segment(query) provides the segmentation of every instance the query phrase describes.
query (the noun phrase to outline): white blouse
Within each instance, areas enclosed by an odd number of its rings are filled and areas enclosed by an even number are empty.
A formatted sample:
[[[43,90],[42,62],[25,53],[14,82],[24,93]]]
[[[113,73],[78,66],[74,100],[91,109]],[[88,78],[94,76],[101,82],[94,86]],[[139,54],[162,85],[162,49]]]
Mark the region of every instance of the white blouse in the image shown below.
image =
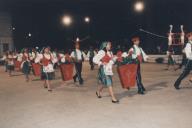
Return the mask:
[[[101,60],[105,55],[106,54],[104,50],[100,50],[98,53],[98,54],[95,55],[93,59],[93,61],[95,64],[102,65],[102,61]],[[107,51],[107,55],[111,57],[112,57],[112,58],[109,63],[114,64],[115,60],[116,62],[117,57],[112,55],[114,54],[113,53],[109,51]]]
[[[38,54],[36,58],[35,59],[35,63],[39,63],[43,58],[43,56],[48,59],[52,59],[51,58],[53,59],[51,60],[53,64],[54,63],[57,63],[58,60],[55,58],[54,59],[52,54]]]

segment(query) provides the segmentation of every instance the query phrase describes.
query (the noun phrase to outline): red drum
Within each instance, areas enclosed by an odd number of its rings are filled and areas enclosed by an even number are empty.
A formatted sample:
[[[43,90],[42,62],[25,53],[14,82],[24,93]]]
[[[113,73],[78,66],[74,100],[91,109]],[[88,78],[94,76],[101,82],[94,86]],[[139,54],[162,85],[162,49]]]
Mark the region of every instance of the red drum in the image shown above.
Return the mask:
[[[63,81],[73,80],[71,79],[73,79],[73,75],[74,65],[72,64],[61,64],[60,67],[62,77]]]
[[[35,76],[41,76],[41,65],[40,64],[32,63],[32,66],[34,73]]]
[[[134,87],[136,83],[137,67],[139,67],[135,64],[127,64],[125,65],[120,66],[117,68],[117,72],[118,72],[122,87],[124,88],[128,88],[127,89],[131,87]]]

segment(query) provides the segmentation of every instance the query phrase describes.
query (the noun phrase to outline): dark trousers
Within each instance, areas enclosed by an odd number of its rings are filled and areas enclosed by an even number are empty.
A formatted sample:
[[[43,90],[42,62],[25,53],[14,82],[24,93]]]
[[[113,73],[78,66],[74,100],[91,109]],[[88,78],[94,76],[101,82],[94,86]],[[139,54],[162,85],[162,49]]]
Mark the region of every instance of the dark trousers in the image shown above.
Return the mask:
[[[95,69],[94,68],[93,57],[90,57],[89,59],[89,63],[91,67],[91,70]]]
[[[192,60],[187,60],[187,62],[184,69],[182,73],[176,81],[175,83],[175,87],[179,87],[181,83],[182,80],[189,75],[189,74],[192,69]]]
[[[83,84],[83,81],[81,73],[82,73],[82,62],[76,62],[75,64],[76,74],[74,76],[75,81],[78,77],[78,79],[80,84]]]
[[[186,57],[183,56],[181,64],[180,63],[179,68],[182,68],[182,66],[186,65],[187,61]]]
[[[138,91],[144,91],[145,90],[142,82],[141,71],[140,64],[138,64],[137,73],[136,79],[137,83]]]

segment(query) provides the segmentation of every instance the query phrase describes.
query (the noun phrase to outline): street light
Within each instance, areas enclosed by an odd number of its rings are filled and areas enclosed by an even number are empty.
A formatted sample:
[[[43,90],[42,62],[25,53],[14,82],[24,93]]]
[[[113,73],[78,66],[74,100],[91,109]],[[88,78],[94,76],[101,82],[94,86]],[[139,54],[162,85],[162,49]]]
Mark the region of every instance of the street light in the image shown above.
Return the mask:
[[[72,23],[72,19],[71,16],[67,15],[65,15],[62,19],[63,24],[67,26],[68,26]]]
[[[76,42],[79,42],[80,40],[78,36],[76,39]]]
[[[84,20],[87,24],[88,23],[90,22],[90,18],[89,17],[85,17]]]
[[[144,3],[140,1],[138,2],[136,2],[134,6],[135,11],[140,12],[142,12],[144,9]]]
[[[33,35],[30,33],[27,35],[30,37]]]

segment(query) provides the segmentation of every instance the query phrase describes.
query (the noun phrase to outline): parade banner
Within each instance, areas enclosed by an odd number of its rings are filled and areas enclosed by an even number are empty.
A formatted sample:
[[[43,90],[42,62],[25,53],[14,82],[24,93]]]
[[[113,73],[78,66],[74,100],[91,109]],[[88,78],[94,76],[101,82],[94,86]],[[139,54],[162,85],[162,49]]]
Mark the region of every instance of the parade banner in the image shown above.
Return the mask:
[[[60,66],[61,74],[63,81],[73,80],[71,79],[73,79],[73,75],[74,65],[72,64],[61,64]]]
[[[40,64],[32,63],[32,67],[34,75],[37,76],[41,76],[41,65]]]
[[[137,66],[137,65],[138,64],[128,64],[120,66],[117,68],[117,71],[119,75],[120,81],[123,88],[127,88],[127,89],[131,87],[134,87],[136,83]]]
[[[14,60],[15,71],[21,71],[21,66],[22,62],[16,60],[15,62]]]

